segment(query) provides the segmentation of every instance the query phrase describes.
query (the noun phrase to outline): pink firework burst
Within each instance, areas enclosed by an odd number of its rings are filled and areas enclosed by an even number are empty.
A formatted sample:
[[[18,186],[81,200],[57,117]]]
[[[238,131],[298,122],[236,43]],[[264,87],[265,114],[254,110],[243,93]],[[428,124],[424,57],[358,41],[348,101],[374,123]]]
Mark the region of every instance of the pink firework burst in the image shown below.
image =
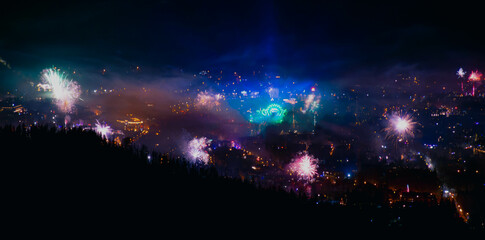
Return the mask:
[[[472,71],[470,75],[469,76],[469,80],[472,81],[480,81],[483,74],[477,71]]]
[[[296,174],[300,180],[302,180],[313,181],[315,177],[317,174],[318,163],[318,159],[317,159],[305,152],[303,153],[299,153],[296,157],[292,159],[292,161],[288,166],[288,167],[290,174]]]

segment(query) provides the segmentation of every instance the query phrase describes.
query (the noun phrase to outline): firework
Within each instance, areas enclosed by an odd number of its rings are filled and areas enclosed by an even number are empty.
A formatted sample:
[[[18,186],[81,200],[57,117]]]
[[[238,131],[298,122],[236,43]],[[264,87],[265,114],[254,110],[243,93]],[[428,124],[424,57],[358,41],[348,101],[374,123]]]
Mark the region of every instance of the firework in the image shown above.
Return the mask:
[[[290,174],[296,174],[300,180],[313,181],[315,177],[317,174],[318,163],[318,159],[317,159],[305,152],[306,153],[299,153],[296,157],[292,159],[292,161],[288,166],[288,167]]]
[[[285,114],[286,110],[281,107],[280,105],[276,104],[270,104],[268,107],[260,111],[263,116],[275,116],[279,117]]]
[[[269,105],[265,108],[257,111],[257,115],[255,117],[251,116],[250,122],[267,123],[281,123],[286,115],[287,111],[287,110],[281,107],[280,105],[274,103]]]
[[[58,106],[59,110],[65,113],[71,112],[74,105],[77,100],[78,100],[81,93],[80,86],[75,82],[67,79],[65,75],[61,73],[57,70],[53,68],[43,70],[42,75],[42,82],[44,83],[37,85],[44,90],[48,90],[52,91],[52,95],[55,100],[56,105]]]
[[[465,75],[466,73],[467,72],[462,69],[464,68],[459,68],[459,69],[456,74],[458,76],[460,77],[458,78],[463,78]]]
[[[483,74],[477,71],[472,71],[469,77],[469,80],[472,81],[480,81]]]
[[[188,142],[187,147],[188,160],[189,160],[194,163],[201,162],[204,164],[208,164],[209,160],[209,155],[206,149],[210,143],[210,142],[211,141],[204,137],[200,137],[202,138],[195,138]]]
[[[267,90],[268,93],[270,98],[272,99],[276,99],[279,98],[279,89],[277,88],[269,87]]]
[[[430,171],[434,171],[435,167],[431,160],[431,157],[430,159],[427,155],[424,160],[426,165]]]
[[[387,137],[390,138],[395,138],[399,141],[405,140],[405,139],[414,137],[414,128],[417,123],[413,121],[411,115],[406,114],[404,115],[395,113],[390,117],[389,121],[389,125],[385,130],[387,133]]]
[[[105,124],[101,124],[97,119],[96,121],[95,128],[95,132],[101,136],[103,138],[108,139],[109,137],[112,133],[112,129],[109,125]]]
[[[475,82],[480,81],[482,76],[482,73],[481,73],[477,71],[472,71],[468,79],[468,80],[472,82],[473,86],[472,84],[472,96],[475,96],[476,87],[475,86]]]
[[[318,98],[315,94],[311,93],[313,94],[308,95],[306,99],[305,100],[304,108],[301,110],[304,114],[309,111],[314,112],[315,112],[319,105],[320,101],[320,97],[318,95]]]
[[[219,107],[221,104],[220,100],[224,97],[220,94],[213,94],[206,91],[203,92],[199,92],[196,99],[195,100],[195,106],[200,109],[213,109]]]

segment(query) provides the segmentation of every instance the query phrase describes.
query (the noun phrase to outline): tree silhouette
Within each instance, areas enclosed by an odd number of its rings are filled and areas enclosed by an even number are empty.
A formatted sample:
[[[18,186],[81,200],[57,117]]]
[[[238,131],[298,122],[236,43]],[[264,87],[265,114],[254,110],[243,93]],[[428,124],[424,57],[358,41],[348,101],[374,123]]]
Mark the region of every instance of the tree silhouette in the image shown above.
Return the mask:
[[[388,224],[396,209],[378,209],[374,207],[338,206],[324,203],[316,205],[314,199],[309,199],[301,192],[291,194],[277,186],[263,188],[249,181],[221,176],[214,166],[197,166],[182,159],[171,158],[158,152],[150,152],[145,148],[137,149],[130,144],[119,146],[103,139],[94,132],[78,128],[61,129],[45,126],[5,126],[0,128],[0,172],[2,184],[2,212],[4,219],[13,224],[21,222],[23,228],[56,226],[56,228],[75,229],[80,226],[107,225],[125,226],[131,228],[150,223],[156,225],[165,220],[174,225],[191,223],[195,225],[214,228],[217,224],[239,226],[247,226],[264,223],[279,226],[290,223],[295,227],[335,229],[389,229]],[[451,226],[455,229],[465,229],[446,209],[418,208],[412,211],[398,210],[402,217],[402,229],[419,228],[412,220],[427,216],[427,227]]]

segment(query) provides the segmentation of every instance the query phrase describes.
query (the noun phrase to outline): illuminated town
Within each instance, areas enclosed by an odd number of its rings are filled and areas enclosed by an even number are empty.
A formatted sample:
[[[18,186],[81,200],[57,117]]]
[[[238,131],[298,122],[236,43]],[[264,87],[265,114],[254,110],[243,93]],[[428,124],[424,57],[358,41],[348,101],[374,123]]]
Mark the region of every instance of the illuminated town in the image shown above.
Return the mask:
[[[193,68],[176,67],[168,70],[153,70],[153,66],[143,62],[114,67],[104,64],[91,64],[89,68],[70,63],[50,61],[27,70],[19,67],[0,51],[0,79],[17,82],[15,86],[2,88],[0,99],[0,124],[5,132],[24,132],[28,135],[45,127],[57,132],[79,131],[86,134],[95,133],[107,146],[132,150],[144,158],[149,166],[172,166],[173,162],[180,161],[202,172],[212,169],[224,180],[239,181],[261,189],[278,189],[287,194],[292,194],[313,207],[324,206],[346,209],[365,209],[371,213],[364,216],[366,224],[378,224],[386,229],[407,229],[406,215],[416,209],[432,209],[437,212],[447,212],[457,228],[483,232],[485,228],[485,214],[483,206],[485,199],[485,81],[482,73],[485,69],[478,61],[475,67],[454,65],[438,78],[405,69],[383,70],[387,73],[377,81],[353,81],[343,84],[334,84],[328,81],[324,71],[314,77],[301,77],[282,68],[276,70],[263,64],[241,67],[216,66]],[[372,217],[374,213],[388,211],[387,218]],[[88,148],[81,144],[78,148]]]

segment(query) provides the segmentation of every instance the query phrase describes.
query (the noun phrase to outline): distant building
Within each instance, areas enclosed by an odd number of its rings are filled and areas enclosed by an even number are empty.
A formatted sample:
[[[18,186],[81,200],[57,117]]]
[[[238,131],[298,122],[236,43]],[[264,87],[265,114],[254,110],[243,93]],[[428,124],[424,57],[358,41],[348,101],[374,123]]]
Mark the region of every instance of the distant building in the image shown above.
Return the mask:
[[[137,118],[132,118],[129,120],[117,120],[118,123],[124,124],[124,130],[130,132],[143,132],[149,129],[147,128],[149,127],[145,127],[144,122]]]

